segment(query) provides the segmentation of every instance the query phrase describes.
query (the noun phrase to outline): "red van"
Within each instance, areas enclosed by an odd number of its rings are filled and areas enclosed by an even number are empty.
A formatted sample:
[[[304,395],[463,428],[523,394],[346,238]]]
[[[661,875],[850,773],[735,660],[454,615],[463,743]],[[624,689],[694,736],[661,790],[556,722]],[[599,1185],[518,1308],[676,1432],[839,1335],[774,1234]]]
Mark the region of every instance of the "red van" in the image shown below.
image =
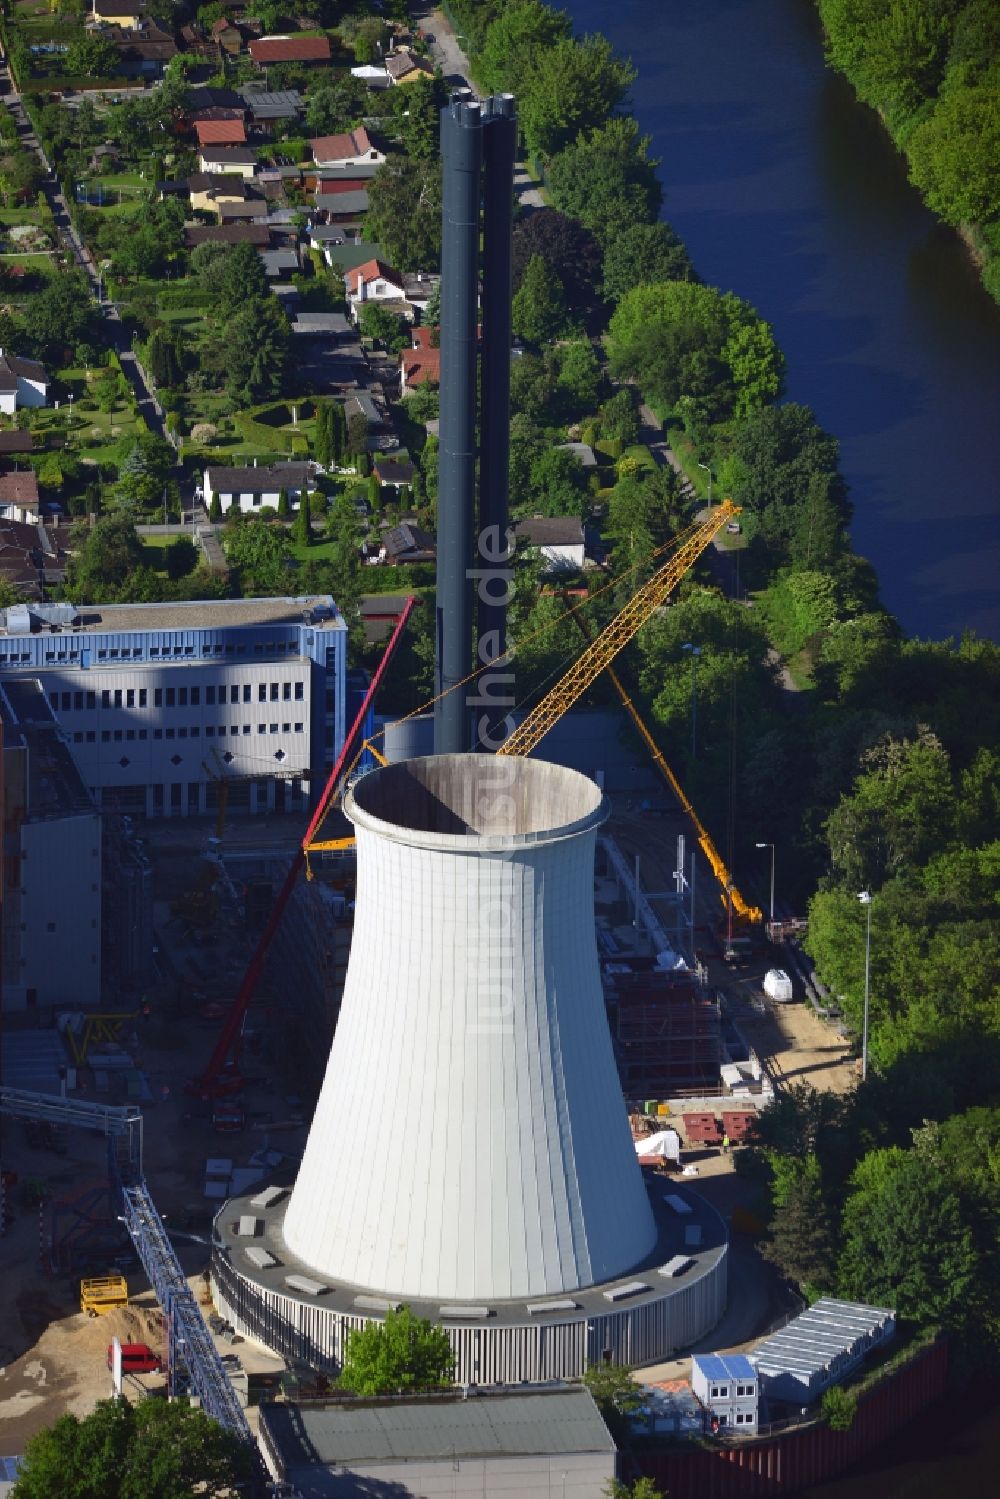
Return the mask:
[[[162,1361],[147,1345],[140,1343],[122,1344],[122,1374],[158,1373],[162,1371]],[[113,1346],[109,1345],[107,1351],[107,1367],[111,1370],[113,1362]]]

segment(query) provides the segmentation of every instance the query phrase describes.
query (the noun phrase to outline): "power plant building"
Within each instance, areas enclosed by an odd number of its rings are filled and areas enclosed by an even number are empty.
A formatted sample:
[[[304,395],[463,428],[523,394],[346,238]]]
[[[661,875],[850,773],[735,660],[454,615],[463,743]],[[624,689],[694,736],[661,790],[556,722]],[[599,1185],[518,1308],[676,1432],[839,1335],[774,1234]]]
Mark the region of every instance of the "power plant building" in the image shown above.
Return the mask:
[[[84,783],[97,806],[151,818],[198,815],[215,807],[221,778],[229,779],[229,808],[251,813],[306,809],[313,791],[312,775],[333,761],[344,737],[347,627],[331,596],[122,605],[27,604],[0,611],[0,680],[34,677],[40,682]]]

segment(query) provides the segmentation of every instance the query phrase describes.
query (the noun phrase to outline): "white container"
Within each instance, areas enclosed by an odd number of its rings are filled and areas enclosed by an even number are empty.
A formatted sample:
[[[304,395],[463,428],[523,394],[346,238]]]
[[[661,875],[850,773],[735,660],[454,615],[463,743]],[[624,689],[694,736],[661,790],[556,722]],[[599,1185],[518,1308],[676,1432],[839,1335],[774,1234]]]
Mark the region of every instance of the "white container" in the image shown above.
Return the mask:
[[[763,981],[763,991],[772,1001],[782,1003],[791,1001],[793,997],[793,987],[791,979],[786,971],[779,969],[771,969],[766,974]]]

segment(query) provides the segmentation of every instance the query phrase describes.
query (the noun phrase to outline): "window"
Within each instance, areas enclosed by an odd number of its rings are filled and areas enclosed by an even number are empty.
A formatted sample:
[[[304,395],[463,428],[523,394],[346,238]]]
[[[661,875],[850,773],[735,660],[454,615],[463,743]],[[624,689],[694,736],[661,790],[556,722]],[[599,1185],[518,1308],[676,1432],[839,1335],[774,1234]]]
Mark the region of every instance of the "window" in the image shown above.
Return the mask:
[[[175,689],[171,688],[167,688],[165,691],[165,705],[169,707],[175,706]]]
[[[165,730],[166,740],[173,740],[175,737],[175,731],[172,727]]]
[[[294,733],[300,734],[304,732],[304,726],[302,722],[296,722],[294,726]]]
[[[242,701],[245,703],[250,703],[252,690],[250,684],[244,684],[242,690]]]
[[[191,687],[190,700],[192,706],[200,706],[200,687]]]
[[[126,707],[133,707],[135,704],[135,689],[128,689],[126,692]]]
[[[114,690],[114,707],[117,709],[121,709],[123,705],[123,695],[122,690]]]
[[[98,649],[98,659],[103,660],[107,658],[107,649]]]
[[[230,702],[234,704],[240,702],[240,689],[238,685],[232,685],[230,689]]]
[[[102,708],[109,708],[111,703],[111,697],[110,690],[104,689],[101,694]]]
[[[188,732],[187,727],[183,727],[178,729],[177,733],[177,737],[181,739],[187,738]]]
[[[95,691],[87,691],[86,696],[86,706],[88,709],[92,709],[96,707],[96,695]]]
[[[215,702],[215,688],[212,684],[206,687],[206,705],[214,706]]]
[[[153,730],[153,738],[157,741],[162,740],[163,736],[163,731],[160,727]]]
[[[142,687],[139,691],[139,707],[147,707],[148,690]]]
[[[84,738],[83,731],[75,731],[73,737],[74,743],[82,743]]]
[[[278,723],[271,723],[269,726],[269,733],[273,735],[278,733]]]
[[[294,699],[301,702],[304,698],[304,683],[300,681],[294,684]]]
[[[114,742],[121,742],[123,738],[123,731],[120,729],[116,729],[114,732]]]
[[[47,923],[47,931],[53,934],[56,930],[56,926],[55,922],[51,921]]]
[[[291,724],[286,722],[282,724],[282,733],[287,734],[291,732]]]
[[[132,655],[133,659],[140,658],[142,654],[142,647],[133,647],[132,651]]]
[[[118,648],[111,648],[109,651],[109,655],[111,659],[117,659],[119,655]]]
[[[72,695],[69,691],[64,691],[62,694],[62,709],[65,711],[70,711]]]
[[[96,731],[90,730],[86,732],[86,742],[90,744],[94,744],[96,739],[95,732]]]
[[[163,696],[163,690],[157,687],[154,691],[154,706],[158,707],[162,706]]]
[[[138,737],[139,741],[146,741],[148,737],[148,731],[145,729],[139,729],[138,732]]]
[[[215,731],[214,726],[206,726],[205,731],[205,737],[215,737]]]
[[[282,684],[282,699],[288,702],[291,698],[291,692],[292,684],[289,680]]]
[[[190,730],[190,737],[195,738],[200,737],[200,728],[197,726],[193,726]]]
[[[232,725],[230,728],[230,737],[235,737],[239,735],[240,729],[238,725]]]
[[[257,731],[260,736],[266,733],[266,725],[263,723],[259,723],[257,727]]]
[[[274,682],[270,684],[270,701],[276,701],[279,699],[279,683]]]
[[[188,690],[185,686],[178,689],[177,697],[178,705],[183,706],[187,706],[188,696]]]
[[[150,651],[150,657],[159,657],[159,646],[151,646]]]
[[[251,731],[251,724],[244,724],[242,727],[242,734],[245,736],[249,735]]]
[[[260,683],[258,689],[258,702],[267,702],[267,687],[265,683]]]
[[[101,743],[110,742],[110,730],[102,730],[101,737]]]
[[[74,694],[74,708],[77,710],[82,710],[84,705],[84,695],[82,691],[76,691]]]

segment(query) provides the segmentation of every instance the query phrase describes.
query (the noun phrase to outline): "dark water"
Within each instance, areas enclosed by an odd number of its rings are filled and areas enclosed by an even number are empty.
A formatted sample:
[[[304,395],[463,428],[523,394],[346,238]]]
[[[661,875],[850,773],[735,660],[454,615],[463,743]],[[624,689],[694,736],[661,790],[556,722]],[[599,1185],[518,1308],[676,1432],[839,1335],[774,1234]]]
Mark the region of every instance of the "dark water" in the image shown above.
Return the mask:
[[[961,243],[924,210],[876,116],[855,102],[846,83],[825,69],[813,0],[562,0],[579,31],[602,30],[640,69],[632,100],[642,129],[651,136],[666,194],[664,213],[682,235],[703,278],[748,298],[773,325],[788,360],[787,395],[813,406],[823,424],[838,437],[855,508],[854,547],[878,569],[884,601],[910,633],[937,638],[970,627],[1000,639],[1000,518],[997,439],[1000,428],[1000,309],[982,292]]]

